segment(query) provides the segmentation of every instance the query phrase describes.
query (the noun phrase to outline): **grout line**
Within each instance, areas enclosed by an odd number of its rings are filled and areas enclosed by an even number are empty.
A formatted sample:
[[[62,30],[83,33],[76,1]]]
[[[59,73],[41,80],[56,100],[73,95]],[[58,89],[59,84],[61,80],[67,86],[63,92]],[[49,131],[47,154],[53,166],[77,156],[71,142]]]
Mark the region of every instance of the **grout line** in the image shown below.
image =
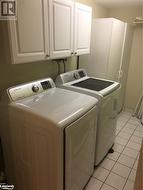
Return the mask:
[[[131,169],[125,183],[122,190],[124,189],[126,185],[128,180],[129,180],[129,175],[130,177],[131,171],[132,171],[136,161],[136,159],[133,160],[135,160],[133,166],[129,169]],[[136,127],[128,140],[121,153],[123,155],[124,155],[123,152],[127,146],[127,145],[134,133],[137,127],[136,125]],[[117,163],[119,159],[118,157],[117,161]],[[127,121],[126,125],[128,123]],[[125,126],[124,125],[124,127],[125,127]],[[121,129],[121,131],[122,131],[122,130]],[[135,183],[135,182],[134,181],[134,183]]]
[[[107,178],[109,177],[110,174],[112,169],[116,163],[116,161],[114,161],[115,162],[112,167],[111,170],[109,170],[105,168],[100,166],[99,167],[103,168],[109,171],[109,173],[106,178],[106,177],[104,182],[102,182],[102,185],[101,188],[99,190],[101,190],[104,184],[106,184],[105,182]],[[113,186],[109,185],[109,186],[114,188]],[[108,158],[109,160],[112,160]],[[98,179],[99,181],[102,181]],[[107,157],[106,157],[107,158]],[[113,160],[112,161],[113,161]],[[97,178],[96,178],[97,179]],[[107,185],[108,185],[108,184]],[[116,189],[116,188],[115,188]],[[118,190],[118,189],[117,189]]]
[[[124,155],[123,152],[126,147],[126,146],[130,140],[136,128],[134,130],[130,137],[128,140],[125,146],[125,144],[123,150],[120,152],[120,155],[116,161],[114,165],[117,163],[117,162],[121,164],[120,162],[118,162],[118,161],[121,155]],[[124,186],[123,186],[122,190],[123,190],[126,184],[127,184],[127,181],[128,181],[131,172],[134,166],[135,163],[135,161],[134,162],[133,166],[130,168],[131,169],[129,174],[127,178],[123,178],[126,179]],[[120,133],[126,125],[131,117],[129,118],[123,127],[119,132],[118,134]],[[113,174],[114,172],[112,172],[112,170],[114,166],[112,168],[110,171],[108,176],[110,175],[111,171]],[[117,174],[115,174],[121,177],[123,177]],[[125,166],[123,163],[122,165],[124,165]],[[136,160],[135,158],[134,160]],[[116,137],[117,137],[118,135]],[[118,143],[117,143],[118,144]],[[123,146],[123,145],[122,145]],[[126,166],[127,167],[127,166]],[[129,168],[129,167],[128,168]],[[105,181],[106,181],[106,180]]]
[[[98,190],[102,190],[101,189],[103,186],[105,184],[111,187],[116,190],[120,190],[106,183],[105,183],[103,184],[102,184],[101,188]]]
[[[136,130],[136,129],[139,125],[140,124],[136,125],[132,124],[133,125],[137,127],[133,130],[133,132],[127,142],[125,146],[124,144],[124,147],[122,151],[121,150],[120,155],[116,161],[117,164],[117,162],[121,164],[122,163],[118,162],[120,156],[123,155],[124,155],[123,152],[127,146],[127,144],[128,144],[130,140],[133,135],[135,136],[137,135],[134,135],[134,133]],[[126,177],[126,181],[122,189],[123,190],[125,187],[127,183],[127,181],[133,181],[131,182],[135,183],[135,181],[130,180],[129,177],[131,173],[134,168],[135,163],[138,158],[138,155],[135,160],[134,158],[134,163],[132,167],[129,169],[131,169],[129,173],[127,179]],[[121,127],[121,129],[118,133],[116,137],[120,134],[119,133],[123,130],[124,127],[125,129],[126,125],[131,117],[130,117],[123,127],[122,129]],[[118,175],[121,177],[123,176]],[[123,164],[122,164],[122,165],[126,166]],[[129,155],[128,157],[130,158]],[[128,123],[130,124],[132,123]],[[117,144],[119,144],[118,142]],[[134,148],[133,150],[135,150]],[[127,156],[126,154],[125,156]]]
[[[113,172],[112,170],[115,165],[116,164],[118,159],[115,161],[114,162],[115,162],[114,165],[112,167],[111,170],[108,170],[109,171],[109,174],[107,176],[104,182],[102,182],[103,183],[101,187],[103,186],[103,184],[106,184],[109,185],[111,187],[115,188],[115,189],[120,190],[106,183],[106,180],[112,172],[113,173],[119,176],[119,177],[122,177],[122,178],[127,179],[122,176],[120,176],[120,175]],[[110,158],[109,160],[111,160]],[[102,189],[100,188],[100,190]],[[125,183],[126,184],[126,182]],[[120,157],[120,156],[119,156]],[[102,167],[103,168],[103,167]],[[104,168],[105,169],[105,168]],[[131,169],[131,168],[130,168]],[[107,169],[106,169],[107,170]],[[97,178],[96,178],[97,179]],[[122,190],[123,190],[123,189]]]
[[[102,184],[99,190],[101,190],[104,184],[105,184],[117,190],[120,190],[106,183],[105,182],[109,175],[110,175],[111,171],[109,170],[108,169],[109,173],[106,178],[104,182],[99,179],[97,179],[95,176],[94,178],[98,180],[101,182],[102,182]],[[105,168],[104,167],[104,169],[105,169]],[[118,174],[118,176],[119,176],[119,175]],[[120,175],[120,177],[121,177],[121,176]]]

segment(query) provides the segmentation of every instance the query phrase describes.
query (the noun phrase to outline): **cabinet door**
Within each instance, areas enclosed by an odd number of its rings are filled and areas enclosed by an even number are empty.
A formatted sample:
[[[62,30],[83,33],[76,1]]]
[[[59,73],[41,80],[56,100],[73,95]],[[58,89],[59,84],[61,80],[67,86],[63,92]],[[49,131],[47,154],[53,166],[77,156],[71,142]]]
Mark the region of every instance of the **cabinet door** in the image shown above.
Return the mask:
[[[92,8],[85,5],[83,5],[79,3],[75,3],[75,35],[74,44],[75,54],[79,55],[83,54],[90,53],[90,46],[91,30],[92,12]]]
[[[53,58],[67,57],[70,56],[73,51],[73,5],[74,5],[72,1],[70,0],[50,0],[50,5],[49,3],[50,9],[49,8],[50,12],[50,57]]]
[[[11,45],[12,54],[14,63],[19,63],[36,61],[45,59],[46,57],[46,53],[47,55],[49,50],[48,43],[48,4],[47,0],[18,0],[17,3],[17,20],[15,21],[10,21],[8,26],[9,26],[10,39]]]

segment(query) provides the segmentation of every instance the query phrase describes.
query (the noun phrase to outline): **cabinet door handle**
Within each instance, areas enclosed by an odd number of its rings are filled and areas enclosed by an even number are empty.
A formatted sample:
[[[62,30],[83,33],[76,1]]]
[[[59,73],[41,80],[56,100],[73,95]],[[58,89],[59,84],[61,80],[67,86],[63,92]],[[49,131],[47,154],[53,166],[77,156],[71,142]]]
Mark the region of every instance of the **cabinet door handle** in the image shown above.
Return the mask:
[[[74,53],[77,54],[77,52]]]
[[[72,55],[75,53],[71,52],[71,56]]]
[[[46,57],[50,57],[50,55],[48,54],[46,54]]]

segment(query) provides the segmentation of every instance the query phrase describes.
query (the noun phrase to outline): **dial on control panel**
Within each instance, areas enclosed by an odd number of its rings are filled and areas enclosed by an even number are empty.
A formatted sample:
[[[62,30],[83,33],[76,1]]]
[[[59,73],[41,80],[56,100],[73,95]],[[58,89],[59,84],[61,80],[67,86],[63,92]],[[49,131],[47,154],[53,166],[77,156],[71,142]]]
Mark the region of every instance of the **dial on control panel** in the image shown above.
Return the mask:
[[[32,88],[32,91],[36,93],[37,92],[39,91],[39,87],[36,85],[35,84]]]
[[[80,78],[79,77],[78,73],[74,73],[74,78],[76,79]]]

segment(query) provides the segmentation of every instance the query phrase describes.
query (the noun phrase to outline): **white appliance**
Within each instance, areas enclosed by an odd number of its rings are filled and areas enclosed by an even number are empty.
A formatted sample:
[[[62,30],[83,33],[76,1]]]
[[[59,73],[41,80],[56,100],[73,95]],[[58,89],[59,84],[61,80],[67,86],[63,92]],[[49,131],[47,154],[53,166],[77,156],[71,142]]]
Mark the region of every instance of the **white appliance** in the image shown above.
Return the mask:
[[[118,106],[118,110],[121,111],[124,105],[125,96],[126,82],[127,82],[128,70],[130,59],[130,55],[132,43],[133,27],[130,25],[119,20],[112,18],[103,18],[99,19],[93,19],[92,30],[91,51],[91,55],[80,56],[80,67],[85,69],[87,72],[89,76],[103,78],[120,82],[121,86],[119,97]]]
[[[118,93],[120,84],[116,82],[112,81],[106,80],[90,77],[88,77],[84,69],[78,69],[80,70],[69,71],[71,72],[64,73],[57,77],[56,82],[57,86],[61,88],[70,90],[78,92],[92,96],[97,98],[99,101],[98,109],[97,126],[96,146],[95,153],[95,165],[98,165],[106,155],[111,148],[114,143],[115,136],[115,132],[117,113],[117,105]]]
[[[62,89],[56,88],[52,79],[48,78],[13,87],[8,89],[7,92],[10,102],[8,105],[8,116],[5,120],[9,120],[9,124],[3,132],[2,139],[3,144],[4,144],[6,160],[10,167],[6,166],[8,178],[10,182],[14,183],[17,190],[41,190],[82,190],[88,181],[93,172],[94,168],[95,134],[96,136],[96,105],[98,101],[96,98]],[[15,175],[14,181],[10,181],[13,175]],[[10,144],[5,144],[7,141],[7,137]]]

